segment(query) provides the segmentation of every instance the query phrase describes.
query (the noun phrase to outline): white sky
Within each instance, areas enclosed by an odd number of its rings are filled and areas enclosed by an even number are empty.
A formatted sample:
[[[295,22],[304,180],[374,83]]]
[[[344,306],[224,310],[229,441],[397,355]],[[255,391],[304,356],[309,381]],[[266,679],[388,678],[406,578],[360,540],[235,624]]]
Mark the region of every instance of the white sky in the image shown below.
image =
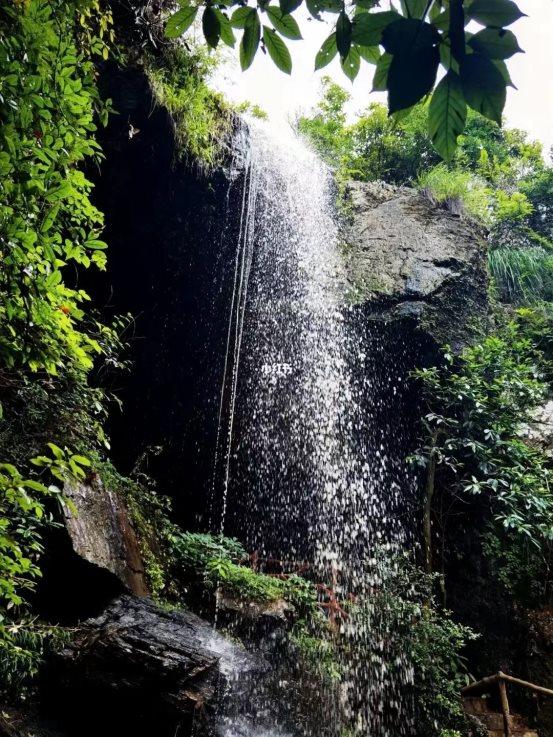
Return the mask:
[[[318,100],[321,77],[328,74],[352,94],[351,112],[361,111],[370,101],[385,101],[384,93],[370,93],[374,66],[362,62],[361,70],[353,85],[342,72],[336,58],[329,66],[318,72],[313,72],[314,58],[322,42],[333,29],[328,23],[309,20],[298,11],[295,15],[300,25],[304,37],[303,41],[287,41],[293,60],[292,76],[281,73],[268,58],[259,51],[251,68],[243,73],[236,62],[237,50],[231,50],[229,60],[218,73],[214,84],[236,103],[246,100],[260,105],[275,123],[284,123],[300,111],[308,111]],[[509,88],[505,114],[507,125],[527,130],[533,138],[541,140],[547,148],[553,144],[553,0],[520,0],[518,6],[529,15],[511,26],[526,53],[516,55],[507,62],[516,90]]]

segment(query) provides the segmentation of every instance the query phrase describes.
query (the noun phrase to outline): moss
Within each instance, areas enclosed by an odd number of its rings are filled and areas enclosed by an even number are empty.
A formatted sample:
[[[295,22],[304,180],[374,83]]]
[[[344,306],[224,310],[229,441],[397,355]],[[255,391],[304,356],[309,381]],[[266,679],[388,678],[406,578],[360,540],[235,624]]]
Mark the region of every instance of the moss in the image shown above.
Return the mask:
[[[202,48],[190,46],[171,46],[159,57],[145,55],[144,64],[156,102],[167,108],[173,120],[177,147],[180,156],[188,156],[207,170],[212,169],[220,163],[225,150],[224,142],[230,131],[232,120],[232,111],[221,95],[213,91],[208,85],[208,79],[217,62],[215,57]]]
[[[151,480],[142,474],[138,480],[121,475],[109,460],[103,460],[96,454],[93,458],[94,469],[99,473],[105,486],[124,500],[137,538],[144,566],[147,584],[154,600],[159,601],[162,596],[176,596],[170,571],[173,563],[169,544],[169,540],[177,528],[170,520],[170,500],[156,491]]]

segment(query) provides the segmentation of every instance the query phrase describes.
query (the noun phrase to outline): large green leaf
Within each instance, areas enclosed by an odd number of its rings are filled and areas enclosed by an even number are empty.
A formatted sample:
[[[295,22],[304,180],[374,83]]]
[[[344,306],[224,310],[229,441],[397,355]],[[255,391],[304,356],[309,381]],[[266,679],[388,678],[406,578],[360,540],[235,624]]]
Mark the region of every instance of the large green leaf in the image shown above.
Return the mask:
[[[505,62],[501,60],[493,60],[493,63],[497,68],[500,72],[507,86],[517,89],[512,80],[509,71]]]
[[[375,73],[373,79],[373,84],[372,91],[383,91],[387,89],[387,81],[388,73],[393,56],[387,53],[383,53],[376,65]]]
[[[467,17],[487,26],[503,27],[511,24],[525,15],[512,0],[474,0],[465,11]]]
[[[450,161],[456,149],[458,136],[463,132],[466,123],[467,107],[462,88],[461,81],[458,75],[450,70],[435,89],[428,110],[428,127],[430,137],[435,148],[445,161]]]
[[[360,55],[358,50],[355,46],[351,46],[347,57],[341,61],[341,66],[343,71],[349,79],[353,82],[359,72],[360,66]]]
[[[369,63],[373,64],[377,64],[381,56],[380,50],[378,46],[368,47],[356,45],[356,48],[362,58]]]
[[[190,6],[185,6],[176,11],[167,21],[165,31],[165,35],[169,38],[176,38],[180,36],[191,26],[195,19],[198,11],[198,7]]]
[[[263,26],[263,40],[270,57],[279,69],[287,74],[291,74],[292,64],[290,53],[284,42],[276,32],[276,31],[266,26]]]
[[[464,96],[467,103],[470,107],[486,117],[500,124],[506,98],[506,82],[501,72],[491,59],[486,56],[476,53],[466,55],[460,66],[460,73]]]
[[[475,51],[491,58],[503,60],[509,58],[515,54],[522,51],[518,44],[517,39],[511,31],[503,29],[491,28],[485,28],[470,38],[468,45]]]
[[[205,40],[210,47],[215,48],[217,47],[220,37],[220,22],[214,8],[210,6],[207,6],[204,11],[202,18],[202,28]]]
[[[238,7],[233,13],[230,19],[231,25],[235,28],[241,29],[245,28],[247,20],[253,16],[256,12],[253,7]]]
[[[428,4],[427,0],[400,0],[401,7],[404,14],[405,15],[410,18],[421,19],[426,10]]]
[[[394,54],[387,75],[388,103],[389,112],[392,113],[413,106],[432,90],[435,82],[440,59],[438,47],[429,47],[410,53]]]
[[[316,56],[315,61],[315,70],[321,69],[330,63],[338,53],[338,50],[336,44],[336,34],[332,33],[323,43]]]
[[[215,9],[215,11],[219,20],[220,30],[220,37],[223,42],[230,47],[234,47],[236,39],[235,38],[230,21],[226,15],[218,9]]]
[[[402,17],[396,11],[384,11],[373,13],[360,13],[354,17],[352,25],[352,41],[362,46],[375,46],[381,43],[383,30],[390,24]]]
[[[267,6],[266,11],[270,21],[274,28],[283,36],[292,40],[298,40],[302,38],[302,36],[298,25],[295,19],[290,15],[284,14],[279,7],[274,5],[272,6]]]
[[[437,45],[440,41],[440,35],[434,27],[427,23],[414,19],[403,18],[390,23],[384,30],[382,34],[382,44],[387,52],[393,54],[402,54],[411,53]]]
[[[295,10],[301,5],[303,0],[280,0],[280,8],[284,14],[289,14]]]
[[[239,53],[241,66],[244,71],[251,66],[259,45],[261,34],[261,25],[256,11],[248,16],[245,23],[244,31],[240,45],[240,49]]]
[[[351,46],[352,36],[352,24],[346,13],[343,10],[338,17],[336,25],[336,44],[341,57],[343,60],[348,54]]]
[[[357,8],[358,7],[363,8],[369,10],[378,5],[380,1],[381,0],[356,0],[355,4]]]

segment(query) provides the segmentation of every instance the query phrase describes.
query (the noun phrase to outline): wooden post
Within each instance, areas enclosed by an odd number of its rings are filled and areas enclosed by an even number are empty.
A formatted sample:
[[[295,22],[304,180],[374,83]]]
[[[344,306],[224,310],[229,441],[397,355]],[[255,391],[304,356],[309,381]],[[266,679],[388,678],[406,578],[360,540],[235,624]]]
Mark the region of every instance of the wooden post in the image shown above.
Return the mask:
[[[504,737],[510,737],[510,710],[507,693],[506,683],[501,672],[498,675],[498,684],[504,727]]]

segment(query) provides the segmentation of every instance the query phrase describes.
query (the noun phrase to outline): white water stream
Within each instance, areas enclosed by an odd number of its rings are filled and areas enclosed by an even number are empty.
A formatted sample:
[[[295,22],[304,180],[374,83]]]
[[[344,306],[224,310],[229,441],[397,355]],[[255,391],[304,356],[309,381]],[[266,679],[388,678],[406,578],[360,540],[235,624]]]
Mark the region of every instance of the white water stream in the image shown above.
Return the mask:
[[[273,132],[256,123],[239,138],[247,162],[228,331],[227,351],[221,397],[214,489],[223,498],[221,518],[214,528],[239,535],[246,548],[265,558],[308,563],[317,580],[326,582],[341,598],[351,593],[369,600],[376,587],[382,586],[382,553],[388,561],[407,543],[401,516],[402,498],[411,483],[402,463],[387,449],[401,428],[383,405],[397,392],[400,373],[391,365],[383,339],[371,334],[348,302],[348,290],[332,175],[313,152],[288,129]],[[371,623],[370,610],[361,625],[342,622],[343,635],[352,642],[340,689],[340,704],[328,708],[329,720],[338,707],[355,726],[355,733],[377,737],[398,737],[409,732],[409,719],[401,700],[402,687],[411,678],[408,662],[386,663],[386,623]],[[254,732],[233,721],[225,730],[226,737],[248,733],[260,737],[279,735],[279,728],[260,723]],[[321,725],[320,734],[332,733],[331,725]]]

